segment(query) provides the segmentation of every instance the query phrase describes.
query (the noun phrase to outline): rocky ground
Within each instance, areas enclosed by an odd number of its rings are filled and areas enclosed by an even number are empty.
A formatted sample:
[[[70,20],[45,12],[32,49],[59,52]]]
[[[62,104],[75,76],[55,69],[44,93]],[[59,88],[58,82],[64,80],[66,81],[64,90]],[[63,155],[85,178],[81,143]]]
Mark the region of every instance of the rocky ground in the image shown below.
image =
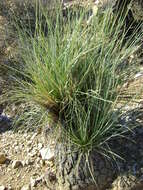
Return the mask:
[[[31,190],[44,190],[48,189],[47,182],[47,178],[54,184],[56,179],[55,177],[54,154],[53,147],[55,142],[48,142],[43,135],[41,131],[26,132],[20,131],[15,132],[11,127],[11,121],[7,114],[5,115],[0,106],[0,190]],[[140,105],[140,109],[138,107],[129,113],[123,120],[124,123],[128,123],[131,119],[136,125],[138,122],[139,126],[130,136],[133,141],[122,140],[118,139],[115,143],[115,147],[116,151],[121,153],[121,156],[127,161],[119,161],[120,173],[114,181],[110,189],[115,190],[143,190],[143,125],[142,127],[143,119],[143,112],[142,105]],[[11,52],[13,52],[13,46],[14,44],[7,32],[7,18],[0,14],[0,63],[4,62],[7,63],[7,61],[11,56]],[[126,85],[133,91],[143,82],[143,71],[142,66],[139,72],[135,77],[135,80]],[[1,85],[2,81],[0,78],[0,94],[2,90]],[[9,45],[5,44],[9,41]]]
[[[48,142],[44,135],[42,131],[24,132],[20,130],[16,132],[11,128],[11,120],[2,113],[0,116],[0,190],[44,190],[49,189],[48,187],[47,178],[53,185],[56,181],[54,159],[54,141]],[[138,113],[133,111],[123,118],[123,122],[126,124],[132,119],[133,122],[139,122],[139,127],[135,129],[133,133],[128,136],[132,140],[128,141],[127,139],[118,139],[114,143],[114,147],[116,152],[120,154],[126,161],[118,160],[119,172],[118,176],[113,182],[109,190],[143,190],[143,127],[141,124],[142,119],[142,114],[139,114],[139,108]],[[139,116],[137,120],[132,118],[136,118],[136,114]],[[142,108],[141,106],[140,113],[142,113]]]
[[[8,130],[1,132],[1,130],[2,126],[0,124],[0,190],[4,187],[3,189],[26,190],[34,189],[37,190],[44,190],[48,189],[46,183],[46,175],[54,175],[54,154],[52,150],[47,144],[44,139],[43,135],[36,132],[22,133],[18,132],[16,133],[12,130]]]

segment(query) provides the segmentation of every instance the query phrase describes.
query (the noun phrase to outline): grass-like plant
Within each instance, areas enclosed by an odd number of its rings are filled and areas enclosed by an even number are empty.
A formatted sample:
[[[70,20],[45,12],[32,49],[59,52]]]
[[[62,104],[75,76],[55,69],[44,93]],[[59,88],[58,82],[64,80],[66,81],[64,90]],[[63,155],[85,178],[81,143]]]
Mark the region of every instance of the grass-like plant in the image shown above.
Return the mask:
[[[27,120],[33,121],[42,118],[42,114],[49,114],[60,121],[62,129],[62,133],[66,134],[62,140],[68,140],[84,151],[88,151],[94,148],[102,152],[106,150],[110,152],[108,141],[118,136],[122,136],[124,132],[128,130],[119,125],[118,120],[120,111],[115,111],[120,97],[120,93],[124,84],[133,76],[134,67],[138,65],[128,64],[128,58],[139,49],[141,36],[137,29],[134,33],[129,36],[127,35],[132,26],[131,24],[128,29],[124,24],[125,16],[114,15],[110,9],[102,13],[98,13],[91,18],[90,22],[87,22],[88,16],[83,10],[76,13],[70,10],[64,15],[60,6],[55,13],[43,11],[36,16],[36,28],[34,34],[28,32],[22,27],[17,26],[17,33],[19,37],[19,54],[22,61],[17,66],[7,68],[12,70],[11,75],[15,82],[6,93],[7,101],[18,103],[26,103],[28,106],[25,112],[27,116],[20,120],[30,124]],[[30,110],[35,110],[37,104],[37,112]],[[42,109],[39,113],[39,105]],[[44,123],[47,122],[44,118]],[[33,109],[33,104],[35,105]]]

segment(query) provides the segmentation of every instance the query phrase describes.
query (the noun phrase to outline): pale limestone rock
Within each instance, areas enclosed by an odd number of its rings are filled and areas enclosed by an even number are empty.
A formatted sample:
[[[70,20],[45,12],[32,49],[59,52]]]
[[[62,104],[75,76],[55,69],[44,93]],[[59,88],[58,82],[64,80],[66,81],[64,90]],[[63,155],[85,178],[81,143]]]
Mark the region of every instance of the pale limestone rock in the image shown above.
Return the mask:
[[[47,160],[50,161],[54,159],[54,150],[49,147],[47,148],[42,148],[40,151],[41,156],[43,160]]]

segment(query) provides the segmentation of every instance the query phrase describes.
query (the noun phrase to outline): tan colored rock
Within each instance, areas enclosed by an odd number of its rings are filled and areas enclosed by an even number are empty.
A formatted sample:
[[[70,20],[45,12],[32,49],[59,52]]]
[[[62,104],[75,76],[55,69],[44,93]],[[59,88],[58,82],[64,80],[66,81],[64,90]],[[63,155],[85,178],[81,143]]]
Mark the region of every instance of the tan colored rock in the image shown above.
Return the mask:
[[[7,158],[6,158],[5,154],[0,154],[0,164],[4,164],[6,162]]]
[[[15,169],[23,166],[22,161],[18,160],[14,160],[16,161],[13,161],[12,166],[13,169]]]

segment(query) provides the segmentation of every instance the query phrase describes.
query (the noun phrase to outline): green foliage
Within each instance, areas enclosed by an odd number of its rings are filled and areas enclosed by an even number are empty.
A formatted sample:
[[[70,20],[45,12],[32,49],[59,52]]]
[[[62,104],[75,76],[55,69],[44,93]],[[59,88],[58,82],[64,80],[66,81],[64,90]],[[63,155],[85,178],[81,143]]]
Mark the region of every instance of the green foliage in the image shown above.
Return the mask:
[[[82,10],[78,14],[68,11],[66,16],[64,16],[61,7],[57,7],[56,14],[50,13],[45,13],[44,9],[36,18],[36,28],[34,34],[27,32],[22,26],[22,31],[17,25],[19,38],[19,47],[22,64],[14,68],[8,68],[13,70],[13,76],[15,80],[14,86],[7,93],[8,100],[13,102],[25,102],[29,107],[34,104],[34,108],[38,106],[38,115],[46,114],[45,110],[57,117],[61,124],[62,132],[64,136],[63,140],[69,140],[82,150],[90,150],[95,147],[101,151],[105,150],[109,151],[108,142],[109,140],[118,136],[122,136],[128,129],[119,125],[118,120],[120,116],[120,112],[116,109],[122,88],[126,81],[132,77],[133,71],[132,65],[128,63],[128,58],[139,48],[140,44],[141,34],[136,31],[128,37],[127,33],[130,28],[126,29],[124,25],[124,17],[118,17],[118,15],[113,15],[111,10],[109,9],[92,17],[89,23],[86,22],[88,18],[86,12]],[[31,113],[29,118],[35,117],[34,112],[30,112],[33,106],[25,111]],[[44,111],[39,112],[39,105],[44,109]]]

